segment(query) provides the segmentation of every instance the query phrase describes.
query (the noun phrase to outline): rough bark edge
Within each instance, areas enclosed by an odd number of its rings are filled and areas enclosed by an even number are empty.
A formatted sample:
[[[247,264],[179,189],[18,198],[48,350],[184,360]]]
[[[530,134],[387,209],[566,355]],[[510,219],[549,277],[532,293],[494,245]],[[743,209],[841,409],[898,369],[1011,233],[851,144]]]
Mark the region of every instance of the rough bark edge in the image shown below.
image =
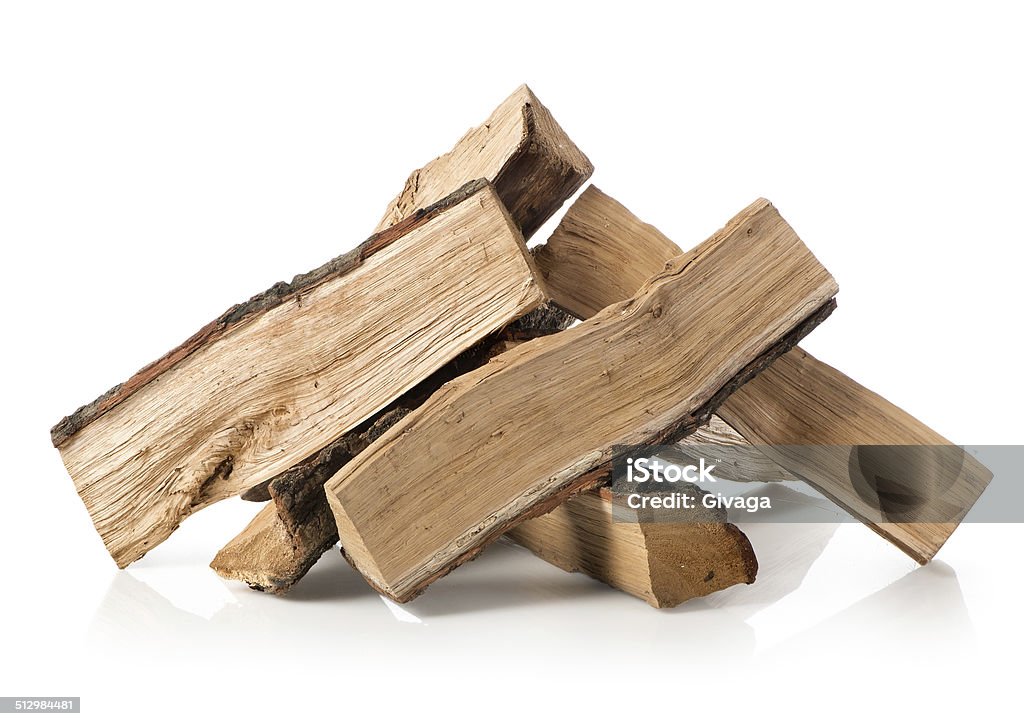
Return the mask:
[[[82,429],[127,399],[139,390],[173,368],[197,350],[221,337],[231,330],[256,315],[309,292],[315,287],[357,269],[366,259],[447,210],[465,201],[491,185],[485,180],[476,180],[467,183],[448,196],[425,208],[418,210],[395,225],[373,235],[353,250],[343,254],[309,272],[295,276],[290,283],[279,282],[245,302],[233,306],[165,355],[141,369],[126,381],[115,386],[90,403],[82,406],[53,426],[50,433],[53,445],[59,448]]]
[[[833,312],[837,305],[834,297],[824,304],[737,373],[698,409],[682,417],[676,424],[666,427],[653,435],[646,445],[651,446],[680,440],[702,426],[728,396],[790,349]],[[519,523],[549,512],[577,493],[610,483],[612,472],[612,462],[607,462],[571,480],[550,496],[496,527],[479,543],[459,554],[443,567],[399,593],[389,592],[368,578],[364,578],[376,591],[397,602],[405,603],[414,599],[433,583],[466,562],[473,560],[489,545]],[[643,449],[643,445],[630,449],[634,453]],[[358,570],[346,552],[346,559]]]

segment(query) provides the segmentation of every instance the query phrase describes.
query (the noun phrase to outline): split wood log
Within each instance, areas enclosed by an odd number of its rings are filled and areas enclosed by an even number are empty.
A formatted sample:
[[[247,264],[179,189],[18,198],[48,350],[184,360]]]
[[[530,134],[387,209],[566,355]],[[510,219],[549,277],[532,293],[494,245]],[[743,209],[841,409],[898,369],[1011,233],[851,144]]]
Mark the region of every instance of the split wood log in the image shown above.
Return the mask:
[[[612,491],[609,487],[601,487],[572,498],[549,513],[523,522],[508,532],[507,537],[549,562],[569,572],[581,572],[637,597],[658,608],[670,608],[692,598],[704,596],[737,584],[754,582],[758,562],[748,539],[736,526],[727,522],[724,510],[693,510],[693,521],[653,522],[625,521],[615,518]],[[702,500],[703,491],[691,486],[695,502]]]
[[[674,259],[630,300],[609,306],[592,319],[565,331],[525,343],[452,382],[382,435],[326,484],[345,555],[376,589],[397,601],[408,601],[516,524],[552,510],[571,495],[597,485],[606,477],[615,448],[676,441],[700,427],[729,394],[798,342],[833,310],[837,285],[770,204],[759,199],[692,252]]]
[[[553,305],[544,305],[519,319],[485,341],[464,352],[357,429],[348,433],[309,459],[246,493],[243,497],[257,501],[270,500],[245,529],[218,552],[210,566],[223,578],[243,581],[254,589],[279,594],[286,592],[301,579],[313,564],[338,541],[337,529],[324,492],[324,484],[357,454],[410,411],[420,405],[445,383],[481,365],[511,345],[565,329],[576,319]]]
[[[933,445],[938,449],[951,446],[950,442],[901,409],[800,349],[793,349],[734,394],[720,407],[718,414],[747,441],[795,477],[807,482],[923,565],[935,555],[991,479],[991,473],[970,456],[955,460],[961,468],[941,497],[954,506],[938,521],[885,521],[886,513],[856,490],[849,473],[851,447],[870,445]],[[534,253],[555,302],[583,318],[616,301],[631,297],[641,285],[643,275],[655,274],[681,249],[653,227],[640,221],[619,203],[591,185],[576,201],[544,247]],[[916,490],[909,493],[924,501],[932,494],[929,482],[910,479],[903,484]]]
[[[575,318],[548,304],[524,316],[488,341],[464,353],[400,399],[380,415],[339,439],[310,459],[243,495],[253,501],[271,500],[243,530],[218,552],[210,566],[222,578],[242,581],[254,589],[279,595],[289,591],[338,540],[337,528],[324,492],[324,484],[371,442],[421,403],[444,383],[483,364],[488,359],[525,341],[565,329]],[[789,476],[770,460],[752,452],[743,439],[716,415],[710,421],[685,439],[688,454],[699,452],[718,461],[716,471],[731,481],[774,481]],[[733,584],[733,575],[753,578],[757,561],[741,546],[742,533],[716,533],[710,525],[702,532],[689,532],[683,541],[703,544],[697,557],[702,564],[712,562],[720,578],[711,586],[718,590]],[[694,596],[710,585],[692,586],[688,573],[678,573],[679,581],[673,584],[670,570],[661,569],[655,587],[664,608],[683,592]],[[616,549],[620,533],[626,549],[642,544],[636,533],[648,532],[649,524],[641,528],[613,528],[602,535],[611,542],[582,542],[580,546],[597,552]],[[545,528],[534,528],[527,538],[536,552],[564,551],[564,547],[554,542],[549,546],[544,543]],[[686,552],[669,547],[652,552],[652,558],[664,561],[681,558]],[[621,577],[650,579],[650,571]],[[613,567],[628,569],[631,564],[624,562]],[[617,587],[620,578],[604,580]],[[673,458],[676,463],[689,463],[689,459]],[[743,563],[734,559],[743,553]],[[577,534],[586,537],[586,528]]]
[[[174,350],[56,425],[50,433],[107,549],[122,568],[168,537],[191,512],[243,491],[312,456],[474,344],[545,301],[546,295],[520,232],[488,182],[478,181],[364,242],[358,248],[287,284],[281,283],[224,313]]]
[[[527,240],[593,173],[593,165],[565,133],[548,110],[525,84],[518,88],[496,108],[484,123],[468,131],[451,150],[410,174],[401,193],[390,202],[374,232],[382,232],[424,207],[428,207],[468,183],[481,179],[489,181]],[[249,492],[243,492],[243,498],[258,501],[270,499],[265,481]]]
[[[527,239],[593,174],[593,165],[565,133],[547,109],[527,86],[523,84],[506,99],[483,124],[468,131],[451,150],[411,174],[402,192],[391,202],[376,231],[390,227],[419,209],[431,205],[473,179],[487,179],[492,182],[499,196]]]
[[[411,174],[401,194],[389,206],[378,227],[378,231],[400,220],[403,215],[480,175],[491,181],[527,237],[591,175],[593,166],[566,135],[528,87],[522,86],[500,105],[483,125],[468,132],[452,150]],[[282,594],[298,581],[319,557],[337,542],[337,533],[321,485],[366,445],[365,431],[353,431],[332,444],[317,455],[243,494],[243,498],[258,501],[273,500],[246,528],[218,553],[211,565],[222,577],[241,580],[260,590]],[[743,440],[717,416],[685,440],[690,454],[698,444],[707,446],[708,455],[720,460],[718,472],[734,481],[776,481],[785,476],[772,461],[746,449],[742,458],[729,455],[730,445]],[[526,316],[513,338],[523,340],[552,332],[551,321]],[[450,378],[482,363],[469,352],[457,359]],[[399,409],[410,409],[423,402],[406,397]],[[506,335],[502,345],[509,345],[514,340]],[[637,288],[646,275],[636,280]]]
[[[411,174],[400,194],[390,203],[375,231],[381,232],[475,179],[488,179],[527,240],[591,175],[594,167],[530,89],[524,84],[500,104],[482,125],[469,130],[452,149]],[[243,498],[256,501],[272,500],[254,520],[218,553],[210,566],[223,577],[245,581],[252,587],[276,593],[286,592],[337,540],[337,532],[323,492],[323,483],[365,446],[370,425],[348,433],[318,453],[271,480],[263,482],[242,493]],[[495,355],[501,346],[551,332],[551,325],[566,326],[571,318],[556,313],[545,317],[527,316],[504,332],[487,349]],[[468,351],[417,389],[422,392],[483,363],[477,351]],[[423,403],[415,390],[381,415],[411,408]]]

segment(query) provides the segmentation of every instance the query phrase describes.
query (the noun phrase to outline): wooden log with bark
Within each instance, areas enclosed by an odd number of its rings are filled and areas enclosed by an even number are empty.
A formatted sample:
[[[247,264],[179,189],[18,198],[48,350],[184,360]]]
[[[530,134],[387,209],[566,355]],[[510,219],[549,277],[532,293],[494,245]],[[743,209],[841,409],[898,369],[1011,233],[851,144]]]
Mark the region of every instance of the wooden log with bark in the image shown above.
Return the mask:
[[[242,496],[253,501],[269,501],[243,530],[218,552],[210,566],[223,578],[242,581],[254,589],[275,594],[288,592],[324,554],[338,542],[337,528],[324,491],[324,484],[363,449],[445,383],[523,342],[567,328],[576,318],[548,304],[528,314],[483,343],[460,355],[387,409],[306,461]],[[689,531],[684,538],[689,544],[703,543],[695,557],[720,575],[713,583],[694,587],[689,574],[659,567],[654,585],[661,608],[687,592],[691,597],[742,582],[752,582],[757,563],[739,531],[716,532],[716,525],[706,524],[703,532]],[[687,457],[698,453],[718,460],[717,471],[731,481],[777,481],[790,475],[746,446],[741,436],[714,414],[709,422],[685,439]],[[620,534],[625,548],[641,546],[649,526],[613,528],[601,535],[611,545],[583,541],[580,545],[598,552],[603,547],[615,548]],[[537,553],[565,551],[557,542],[544,543],[546,528],[533,528],[524,543]],[[661,561],[685,559],[686,548],[671,548],[664,553],[652,553],[651,557]],[[650,579],[650,572],[623,574],[627,581]],[[617,572],[630,567],[631,561],[608,566]],[[689,458],[665,456],[678,463],[691,463]],[[578,537],[586,537],[588,529],[580,529]],[[605,581],[618,588],[619,579]],[[630,586],[620,588],[635,595]],[[595,574],[581,565],[579,570]],[[554,563],[571,570],[561,561]]]
[[[546,295],[520,232],[489,183],[478,180],[317,269],[233,307],[168,354],[58,423],[50,433],[107,549],[121,568],[167,538],[190,513],[258,484],[311,457],[474,344],[545,301]]]
[[[521,318],[486,340],[463,353],[355,430],[345,435],[309,459],[242,495],[253,501],[271,500],[243,530],[218,552],[210,566],[222,577],[242,581],[255,589],[280,595],[301,579],[313,564],[338,541],[337,528],[324,491],[324,484],[363,449],[447,382],[479,366],[518,343],[565,329],[576,319],[552,305],[545,305]]]
[[[378,227],[378,231],[400,220],[403,215],[470,180],[482,175],[492,182],[527,237],[592,173],[592,165],[567,136],[528,87],[522,86],[500,105],[482,125],[470,130],[451,150],[410,175],[402,192],[390,203]],[[327,507],[321,485],[354,456],[353,441],[363,441],[356,431],[320,454],[292,468],[272,482],[264,482],[242,496],[257,501],[274,500],[216,556],[211,566],[224,577],[243,580],[255,588],[280,593],[290,588],[328,548],[338,541],[332,518],[312,505]],[[689,452],[700,442],[722,460],[719,471],[734,481],[776,481],[785,476],[773,462],[747,449],[741,459],[724,454],[740,437],[716,415],[686,441]],[[649,276],[644,269],[631,280],[634,290]],[[667,260],[675,246],[667,238],[662,245]],[[544,334],[551,329],[530,331],[528,338]],[[548,262],[541,246],[539,263]],[[545,274],[558,274],[557,265]]]
[[[501,103],[484,123],[468,131],[451,150],[410,174],[402,192],[390,203],[376,230],[386,229],[421,208],[431,205],[473,179],[487,179],[492,182],[499,196],[527,240],[593,173],[593,165],[565,133],[550,112],[527,86],[522,85]]]
[[[950,442],[901,409],[797,347],[784,355],[769,368],[740,389],[719,408],[718,415],[746,440],[791,475],[810,484],[923,565],[933,557],[989,482],[992,474],[969,455],[955,461],[960,470],[951,472],[951,483],[943,493],[942,515],[913,521],[888,521],[878,502],[856,490],[849,473],[851,446],[934,446],[940,461],[951,446]],[[577,200],[545,246],[534,253],[555,302],[583,318],[614,302],[632,296],[640,286],[643,274],[655,274],[681,249],[651,225],[643,223],[620,204],[591,185]],[[911,478],[904,484],[913,496],[926,501],[933,495],[928,481]]]
[[[377,439],[326,484],[345,555],[376,589],[397,601],[407,601],[516,524],[549,511],[572,495],[604,481],[616,448],[673,442],[696,430],[732,392],[798,342],[833,310],[837,285],[771,205],[759,199],[692,252],[673,259],[631,299],[610,306],[591,319],[568,330],[523,344],[445,387]]]
[[[529,315],[505,329],[487,344],[468,351],[355,432],[349,432],[314,455],[271,480],[265,481],[242,493],[243,498],[255,501],[272,500],[253,521],[218,553],[210,566],[223,577],[245,581],[252,587],[276,593],[286,592],[337,540],[337,532],[323,492],[323,484],[366,445],[369,432],[380,430],[381,422],[394,422],[394,412],[412,409],[447,380],[477,366],[509,344],[548,333],[567,325],[571,317],[549,308],[540,315]],[[451,150],[411,173],[402,191],[389,204],[375,231],[380,232],[398,223],[421,208],[429,206],[473,179],[488,179],[527,240],[591,175],[594,167],[530,89],[524,84],[507,97],[480,126],[470,129]]]

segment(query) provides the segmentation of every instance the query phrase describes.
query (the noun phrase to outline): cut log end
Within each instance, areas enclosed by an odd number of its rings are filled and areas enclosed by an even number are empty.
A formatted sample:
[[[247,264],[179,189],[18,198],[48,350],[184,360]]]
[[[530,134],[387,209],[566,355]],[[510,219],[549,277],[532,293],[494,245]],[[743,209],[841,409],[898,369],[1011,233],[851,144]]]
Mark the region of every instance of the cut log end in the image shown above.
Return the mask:
[[[210,566],[221,578],[242,581],[255,590],[277,594],[282,594],[288,591],[337,540],[323,539],[315,542],[308,538],[296,540],[277,515],[277,509],[271,504],[267,504],[247,528],[218,552]]]
[[[593,174],[593,165],[565,133],[550,112],[524,84],[505,100],[483,124],[467,132],[454,148],[411,174],[402,191],[389,205],[376,229],[385,229],[449,193],[469,179],[484,178],[492,180],[502,201],[519,225],[524,237],[528,238]]]
[[[509,538],[548,562],[569,572],[580,572],[641,599],[656,608],[670,608],[688,600],[720,591],[737,584],[750,584],[755,580],[758,565],[750,542],[738,528],[724,521],[692,521],[645,523],[615,520],[613,498],[606,487],[573,498],[554,511],[521,524],[507,534]]]

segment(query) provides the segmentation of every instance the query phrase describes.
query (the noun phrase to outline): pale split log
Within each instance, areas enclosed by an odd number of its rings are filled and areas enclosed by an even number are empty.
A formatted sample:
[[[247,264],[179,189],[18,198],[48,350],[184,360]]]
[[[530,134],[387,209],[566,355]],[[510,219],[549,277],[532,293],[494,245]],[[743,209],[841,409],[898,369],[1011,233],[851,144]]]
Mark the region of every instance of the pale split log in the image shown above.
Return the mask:
[[[231,309],[156,362],[56,425],[50,433],[107,549],[121,568],[167,538],[192,512],[259,483],[304,460],[368,418],[464,350],[545,301],[546,296],[523,238],[488,182],[478,181],[373,237],[354,250],[287,284],[281,283]]]
[[[256,590],[284,594],[301,579],[313,564],[338,541],[337,529],[323,490],[324,483],[365,447],[444,382],[483,363],[489,357],[527,340],[566,328],[574,318],[548,305],[532,312],[497,335],[494,342],[466,352],[377,418],[363,431],[352,432],[311,459],[268,482],[262,491],[249,497],[258,500],[272,499],[242,531],[218,552],[210,566],[223,578],[243,581]],[[634,561],[609,562],[608,567],[620,574],[603,581],[637,595],[628,582],[653,580],[658,607],[669,607],[685,599],[741,582],[752,582],[757,563],[741,532],[709,525],[681,531],[678,546],[663,539],[674,531],[668,526],[656,526],[658,547],[643,572],[629,573]],[[769,459],[760,457],[748,447],[740,436],[715,415],[708,424],[684,440],[688,456],[698,451],[719,460],[717,471],[732,481],[773,481],[788,476]],[[613,558],[620,548],[628,552],[644,543],[652,525],[621,525],[603,531],[602,539],[580,541],[580,547],[594,552],[595,557]],[[566,559],[568,550],[559,542],[544,543],[548,526],[538,526],[517,540],[558,566],[593,574],[584,563],[576,567]],[[688,547],[700,545],[686,573],[655,565],[660,562],[686,563]],[[691,574],[710,561],[716,575],[703,584],[691,583]],[[573,500],[552,512],[550,523],[571,520],[576,510],[562,511]],[[589,528],[576,528],[577,537],[587,538]],[[557,562],[543,553],[561,553]],[[510,531],[514,536],[528,522]],[[667,456],[670,461],[682,461],[682,457]]]
[[[952,443],[900,408],[799,348],[780,358],[761,378],[738,391],[720,411],[746,440],[761,445],[760,451],[811,485],[920,564],[930,562],[989,484],[993,474],[968,453],[948,463],[957,467],[941,478],[949,483],[939,492],[930,476],[941,472],[927,472],[927,466],[945,466],[951,455]],[[899,513],[890,518],[882,502],[856,489],[850,474],[851,448],[864,446],[897,447],[901,446],[924,447],[918,454],[908,452],[910,457],[927,460],[919,473],[905,470],[897,486],[918,501],[918,515]],[[900,456],[895,447],[886,459]]]
[[[345,554],[375,588],[397,601],[409,600],[516,524],[549,511],[571,495],[605,481],[614,448],[676,441],[700,427],[729,394],[798,342],[834,309],[835,282],[771,205],[760,199],[690,254],[679,256],[640,289],[633,299],[609,306],[595,317],[568,330],[526,343],[452,382],[369,446],[325,485]]]
[[[545,305],[524,316],[481,343],[466,351],[357,429],[340,438],[311,458],[247,493],[249,499],[258,501],[272,499],[242,531],[218,552],[210,566],[223,578],[243,581],[254,589],[279,594],[286,592],[301,579],[313,564],[338,541],[337,529],[324,492],[324,484],[358,453],[447,382],[478,367],[491,358],[524,341],[564,329],[576,319],[552,305]]]

